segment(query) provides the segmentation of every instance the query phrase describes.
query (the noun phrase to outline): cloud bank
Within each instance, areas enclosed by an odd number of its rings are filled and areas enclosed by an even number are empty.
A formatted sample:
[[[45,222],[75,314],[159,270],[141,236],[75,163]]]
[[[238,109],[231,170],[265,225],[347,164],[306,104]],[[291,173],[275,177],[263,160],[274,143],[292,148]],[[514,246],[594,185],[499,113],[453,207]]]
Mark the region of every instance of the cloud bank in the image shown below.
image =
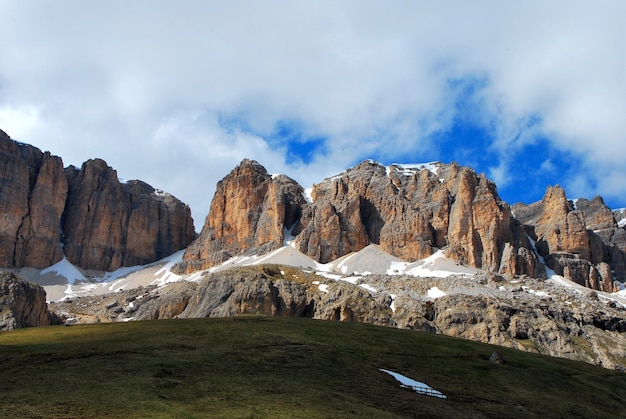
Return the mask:
[[[168,191],[191,205],[198,230],[207,212],[216,182],[245,157],[257,159],[272,172],[284,172],[307,186],[369,157],[386,163],[453,159],[473,166],[497,181],[504,198],[528,200],[528,176],[532,176],[537,200],[549,183],[561,183],[572,197],[600,194],[613,206],[626,206],[626,117],[626,56],[621,45],[626,37],[626,3],[619,1],[588,2],[568,1],[508,3],[497,2],[345,1],[338,2],[256,1],[209,2],[201,1],[0,1],[0,127],[13,137],[64,157],[64,163],[78,165],[89,158],[102,157],[125,179],[139,178]]]

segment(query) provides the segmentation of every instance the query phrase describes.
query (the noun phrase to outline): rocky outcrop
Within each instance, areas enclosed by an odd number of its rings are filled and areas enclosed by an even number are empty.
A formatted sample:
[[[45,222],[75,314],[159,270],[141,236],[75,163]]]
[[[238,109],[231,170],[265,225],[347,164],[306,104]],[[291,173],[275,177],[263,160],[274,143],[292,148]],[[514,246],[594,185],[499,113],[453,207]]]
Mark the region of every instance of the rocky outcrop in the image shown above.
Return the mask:
[[[302,195],[302,188],[290,179],[282,176],[272,177],[256,162],[245,160],[220,182],[200,237],[188,249],[178,271],[185,272],[207,268],[248,250],[260,253],[282,246],[285,231],[291,231],[294,237],[293,246],[323,264],[372,244],[378,244],[385,251],[404,260],[413,261],[429,256],[438,248],[446,248],[449,256],[468,265],[509,275],[525,274],[542,277],[545,273],[519,223],[512,218],[509,206],[499,198],[494,184],[471,170],[454,164],[439,164],[429,167],[405,167],[396,165],[386,168],[374,162],[367,161],[339,175],[314,185],[311,195],[313,202],[307,203]]]
[[[43,326],[50,325],[55,317],[50,314],[46,301],[46,294],[42,287],[24,281],[10,272],[0,272],[0,331],[7,331],[25,327]]]
[[[597,197],[591,200],[581,199],[574,201],[567,200],[564,190],[558,186],[548,188],[542,200],[531,205],[517,204],[513,207],[514,214],[519,221],[524,224],[526,231],[536,242],[537,251],[545,260],[547,265],[558,274],[590,288],[608,292],[615,292],[621,289],[619,282],[623,283],[626,278],[625,254],[626,250],[626,230],[618,225],[615,214],[605,205],[601,197]]]
[[[146,183],[136,180],[123,184],[118,180],[117,173],[101,159],[85,161],[80,170],[72,166],[66,169],[69,189],[63,224],[64,238],[64,250],[69,261],[79,266],[104,271],[111,271],[123,266],[141,265],[160,259],[185,247],[195,238],[191,216],[189,207],[170,195],[156,190]]]
[[[290,178],[282,175],[272,176],[257,162],[246,159],[228,175],[219,182],[201,233],[197,240],[189,246],[185,253],[183,263],[178,266],[179,272],[189,272],[213,266],[245,251],[252,250],[256,253],[270,251],[282,246],[287,232],[291,230],[299,219],[306,202],[303,196],[303,188]]]
[[[169,194],[158,191],[141,181],[119,182],[116,172],[100,159],[85,162],[80,170],[72,166],[64,170],[61,158],[31,146],[13,141],[4,132],[0,131],[0,254],[0,267],[7,268],[33,267],[44,268],[53,265],[65,256],[73,263],[83,268],[110,271],[122,266],[138,265],[155,261],[186,247],[195,237],[190,208]]]
[[[365,276],[355,284],[333,280],[291,267],[275,265],[261,265],[235,268],[206,274],[197,282],[179,282],[163,288],[124,290],[114,294],[78,298],[51,304],[55,312],[73,321],[78,320],[82,322],[255,315],[302,317],[318,319],[357,322],[425,331],[593,363],[609,368],[624,368],[626,356],[626,324],[624,307],[616,303],[601,302],[593,290],[586,295],[567,287],[555,287],[544,281],[521,277],[509,281],[497,275],[480,273],[473,277],[425,278],[379,275]],[[430,297],[428,291],[438,286],[440,297]]]
[[[43,154],[38,148],[12,141],[4,132],[0,131],[0,215],[0,267],[15,267],[28,266],[43,268],[62,260],[63,252],[60,239],[61,235],[61,219],[65,204],[67,189],[67,184],[61,159],[47,152]]]

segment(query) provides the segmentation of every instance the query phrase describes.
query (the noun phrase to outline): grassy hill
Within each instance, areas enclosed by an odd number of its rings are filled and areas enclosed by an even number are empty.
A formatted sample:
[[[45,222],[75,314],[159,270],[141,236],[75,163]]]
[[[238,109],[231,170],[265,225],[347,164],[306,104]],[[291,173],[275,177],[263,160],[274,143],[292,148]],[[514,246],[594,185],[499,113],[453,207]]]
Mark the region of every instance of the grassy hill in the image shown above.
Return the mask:
[[[359,324],[296,319],[246,316],[220,319],[170,320],[24,329],[0,334],[0,417],[64,418],[101,417],[191,418],[208,417],[423,417],[626,417],[626,374],[607,370],[586,364],[521,352],[438,335]],[[429,397],[401,387],[397,381],[379,368],[388,369],[425,383],[447,395],[447,400]],[[504,365],[491,364],[487,359],[496,348],[508,362]]]

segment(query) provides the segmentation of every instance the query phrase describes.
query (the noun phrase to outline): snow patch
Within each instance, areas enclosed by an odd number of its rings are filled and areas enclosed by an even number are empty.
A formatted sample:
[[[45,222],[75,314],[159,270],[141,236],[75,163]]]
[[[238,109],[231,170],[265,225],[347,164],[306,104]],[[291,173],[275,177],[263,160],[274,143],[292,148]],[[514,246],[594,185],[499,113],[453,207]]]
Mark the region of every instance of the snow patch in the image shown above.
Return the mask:
[[[406,176],[412,176],[416,171],[423,170],[427,170],[436,175],[441,163],[437,161],[425,163],[407,164],[403,164],[393,163],[387,170],[388,174],[391,167],[396,167],[400,172]]]
[[[446,278],[455,275],[460,275],[466,277],[471,277],[480,271],[478,269],[462,266],[453,260],[446,257],[443,250],[439,250],[425,259],[413,263],[403,262],[392,262],[387,272],[388,275],[401,275],[403,274],[418,277],[431,277]]]
[[[359,286],[364,289],[368,291],[373,293],[377,293],[378,291],[378,290],[370,285],[366,284],[360,284]]]
[[[319,290],[325,293],[326,293],[330,292],[328,290],[328,285],[326,284],[319,284]]]
[[[444,291],[440,290],[437,286],[431,288],[427,291],[427,295],[429,298],[436,299],[447,295]]]
[[[82,273],[79,269],[72,264],[64,257],[62,260],[51,266],[41,271],[39,275],[45,275],[49,273],[54,273],[59,276],[65,277],[70,285],[78,281],[87,281],[86,277]]]
[[[295,248],[295,238],[297,238],[293,235],[293,231],[295,227],[295,223],[289,230],[285,227],[283,227],[283,232],[284,236],[283,245],[286,246],[290,246],[294,248]]]
[[[417,393],[434,397],[445,399],[447,398],[447,396],[424,383],[416,381],[398,373],[381,368],[379,370],[388,374],[394,377],[397,381],[401,383],[401,387],[410,389],[416,391]]]
[[[178,263],[182,261],[185,250],[181,250],[160,261],[162,262],[166,262],[153,276],[157,276],[161,275],[160,278],[154,280],[151,284],[155,284],[161,287],[169,283],[177,282],[183,279],[183,277],[172,272],[171,269]]]
[[[314,188],[305,188],[303,192],[303,196],[308,203],[313,203],[312,193],[313,189]]]

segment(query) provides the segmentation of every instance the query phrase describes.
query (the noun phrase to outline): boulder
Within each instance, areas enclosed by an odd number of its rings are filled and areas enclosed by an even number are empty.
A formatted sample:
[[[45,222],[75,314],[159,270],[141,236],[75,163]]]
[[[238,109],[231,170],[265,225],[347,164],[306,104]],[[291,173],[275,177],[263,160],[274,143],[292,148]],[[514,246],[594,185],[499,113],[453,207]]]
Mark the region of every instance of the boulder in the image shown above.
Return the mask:
[[[46,299],[46,294],[42,287],[26,282],[10,272],[0,272],[0,331],[7,331],[25,327],[45,326],[50,325],[53,321],[53,317],[48,310]]]

